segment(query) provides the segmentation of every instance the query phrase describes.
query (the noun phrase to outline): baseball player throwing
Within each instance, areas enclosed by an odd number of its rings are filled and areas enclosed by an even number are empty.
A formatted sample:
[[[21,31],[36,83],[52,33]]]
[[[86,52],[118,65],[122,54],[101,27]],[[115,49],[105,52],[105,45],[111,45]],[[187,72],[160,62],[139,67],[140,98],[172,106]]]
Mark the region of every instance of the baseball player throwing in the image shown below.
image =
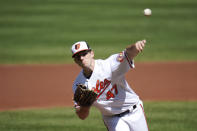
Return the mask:
[[[133,59],[145,48],[146,40],[138,41],[134,44],[129,45],[125,50],[117,54],[114,54],[104,60],[99,59],[97,60],[94,59],[94,53],[92,49],[88,45],[85,41],[80,41],[73,44],[71,49],[72,51],[72,58],[74,59],[75,63],[79,65],[82,69],[74,82],[72,87],[74,95],[74,100],[76,112],[79,118],[83,120],[88,117],[91,106],[94,106],[99,109],[102,114],[103,119],[106,126],[109,131],[148,131],[148,128],[144,113],[143,104],[139,97],[132,89],[128,84],[124,76],[127,71],[134,68],[134,63]]]

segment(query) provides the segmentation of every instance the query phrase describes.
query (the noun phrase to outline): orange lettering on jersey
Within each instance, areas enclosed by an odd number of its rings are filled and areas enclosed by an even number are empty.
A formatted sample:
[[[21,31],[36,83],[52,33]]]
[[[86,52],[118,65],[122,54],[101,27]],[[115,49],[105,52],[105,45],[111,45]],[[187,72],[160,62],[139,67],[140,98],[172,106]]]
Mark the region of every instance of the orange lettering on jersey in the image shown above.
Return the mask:
[[[111,82],[109,80],[105,79],[104,82],[104,87],[108,86],[107,87],[109,86]]]
[[[96,92],[99,93],[100,93],[101,89],[98,87],[100,87],[99,84],[100,86],[99,80],[97,80],[96,85]]]
[[[103,89],[109,86],[111,82],[109,80],[105,79],[104,78],[104,82],[102,81],[97,80],[96,84],[96,88],[95,89],[97,93],[100,93],[102,89]]]
[[[102,81],[97,80],[96,85],[96,91],[99,95],[96,97],[99,98],[101,94],[105,91],[108,86],[110,85],[111,81],[110,81],[106,79],[104,79],[104,82]]]
[[[106,99],[109,100],[110,98],[114,98],[116,93],[117,96],[118,92],[117,85],[115,85],[117,84],[113,85],[113,87],[108,91],[106,95]],[[113,90],[115,90],[114,92],[113,94]]]
[[[104,82],[102,80],[100,83],[100,89],[103,89],[104,87]]]
[[[102,95],[104,91],[108,88],[111,83],[112,82],[106,79],[104,79],[104,82],[102,81],[97,80],[96,84],[96,88],[92,88],[92,90],[96,92],[97,94],[98,92],[98,94],[97,98],[101,97],[99,96]],[[106,94],[106,99],[109,100],[110,98],[114,98],[118,93],[117,85],[115,85],[117,84],[113,85],[111,89],[109,89],[109,90]]]
[[[109,100],[110,98],[114,98],[115,97],[113,93],[109,90],[106,95],[106,99]]]
[[[118,94],[117,85],[115,83],[115,86],[114,84],[111,90],[111,91],[115,90],[115,94]]]

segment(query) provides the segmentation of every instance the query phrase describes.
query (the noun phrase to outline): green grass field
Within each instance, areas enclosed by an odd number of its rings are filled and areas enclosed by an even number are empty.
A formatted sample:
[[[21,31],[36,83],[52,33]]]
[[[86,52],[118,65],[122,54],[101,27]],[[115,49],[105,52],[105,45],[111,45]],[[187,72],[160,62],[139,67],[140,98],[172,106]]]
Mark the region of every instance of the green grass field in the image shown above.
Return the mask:
[[[95,1],[89,0],[10,0],[0,0],[0,64],[23,64],[62,63],[72,63],[70,48],[73,43],[80,40],[85,40],[89,43],[96,53],[96,58],[106,58],[111,54],[119,52],[124,49],[127,45],[141,39],[146,39],[148,42],[143,54],[136,58],[136,61],[197,61],[197,29],[197,1],[193,0],[167,0],[163,1],[149,0],[141,0],[137,1],[127,0],[97,0]],[[153,15],[148,18],[143,15],[143,9],[148,7],[152,9]]]
[[[91,130],[98,131],[107,131],[103,123],[100,112],[96,109],[92,107],[90,115],[85,121],[78,119],[74,112],[73,108],[65,108],[61,108],[41,109],[6,111],[0,112],[0,130],[3,131],[61,131],[93,131]],[[145,102],[144,105],[148,123],[150,131],[196,131],[197,127],[196,122],[197,124],[197,102]]]

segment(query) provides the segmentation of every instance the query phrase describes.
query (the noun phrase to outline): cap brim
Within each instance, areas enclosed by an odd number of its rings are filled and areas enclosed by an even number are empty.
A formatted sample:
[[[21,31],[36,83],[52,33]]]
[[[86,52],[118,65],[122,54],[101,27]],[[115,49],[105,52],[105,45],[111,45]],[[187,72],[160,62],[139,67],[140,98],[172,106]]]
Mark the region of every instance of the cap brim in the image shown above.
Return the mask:
[[[79,53],[83,51],[92,50],[90,49],[85,49],[78,51],[73,54],[72,57],[73,57],[78,53]]]

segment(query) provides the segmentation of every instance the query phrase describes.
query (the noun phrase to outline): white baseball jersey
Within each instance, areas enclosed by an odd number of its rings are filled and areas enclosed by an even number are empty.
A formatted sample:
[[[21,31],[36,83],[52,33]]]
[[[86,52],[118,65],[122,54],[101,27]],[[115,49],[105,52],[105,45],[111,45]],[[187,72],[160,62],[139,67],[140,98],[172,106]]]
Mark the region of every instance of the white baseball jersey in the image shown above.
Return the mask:
[[[101,112],[104,116],[111,116],[115,114],[118,114],[125,111],[129,109],[131,109],[131,107],[139,102],[139,98],[137,94],[132,90],[125,79],[125,74],[130,68],[134,68],[134,64],[132,60],[129,60],[129,59],[125,53],[125,51],[122,52],[118,54],[114,54],[105,60],[98,59],[100,60],[95,60],[95,64],[94,69],[90,78],[88,80],[83,74],[83,70],[80,72],[75,81],[73,85],[73,91],[74,93],[77,87],[76,84],[85,84],[89,89],[93,90],[98,93],[97,99],[94,103],[93,106],[97,107]]]

